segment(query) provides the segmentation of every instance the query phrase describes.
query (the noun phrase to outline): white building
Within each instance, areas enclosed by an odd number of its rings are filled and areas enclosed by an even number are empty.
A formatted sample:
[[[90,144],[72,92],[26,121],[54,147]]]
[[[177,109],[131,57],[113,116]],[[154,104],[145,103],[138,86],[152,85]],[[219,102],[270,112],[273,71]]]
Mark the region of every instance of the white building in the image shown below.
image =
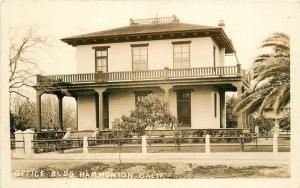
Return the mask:
[[[40,114],[41,108],[40,102],[42,93],[50,93],[58,95],[60,111],[60,125],[63,126],[62,117],[62,99],[66,92],[75,97],[77,105],[77,130],[112,129],[112,123],[135,108],[135,102],[139,97],[151,94],[168,101],[170,110],[182,124],[183,128],[199,129],[204,128],[226,128],[225,91],[237,91],[239,96],[243,91],[243,87],[248,85],[244,81],[239,63],[235,66],[224,66],[224,56],[235,51],[230,40],[224,32],[222,23],[217,27],[180,23],[176,16],[170,17],[130,20],[130,25],[123,27],[65,38],[61,40],[77,48],[77,70],[78,74],[38,76],[36,88],[37,92],[39,123],[41,125],[41,118]],[[241,117],[238,128],[246,128]]]

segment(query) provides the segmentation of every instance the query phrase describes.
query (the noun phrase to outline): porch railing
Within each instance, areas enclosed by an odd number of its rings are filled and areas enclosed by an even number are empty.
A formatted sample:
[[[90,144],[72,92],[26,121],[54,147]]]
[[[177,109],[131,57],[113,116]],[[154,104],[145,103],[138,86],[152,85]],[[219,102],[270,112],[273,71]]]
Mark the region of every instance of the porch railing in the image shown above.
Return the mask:
[[[236,66],[212,67],[191,68],[185,69],[171,69],[167,68],[158,70],[138,71],[133,71],[111,72],[105,73],[101,72],[80,74],[58,75],[51,75],[45,76],[37,75],[37,85],[50,84],[77,83],[98,82],[121,81],[146,80],[169,79],[192,78],[196,78],[200,77],[203,78],[208,77],[237,76],[241,76],[241,70],[240,65]]]

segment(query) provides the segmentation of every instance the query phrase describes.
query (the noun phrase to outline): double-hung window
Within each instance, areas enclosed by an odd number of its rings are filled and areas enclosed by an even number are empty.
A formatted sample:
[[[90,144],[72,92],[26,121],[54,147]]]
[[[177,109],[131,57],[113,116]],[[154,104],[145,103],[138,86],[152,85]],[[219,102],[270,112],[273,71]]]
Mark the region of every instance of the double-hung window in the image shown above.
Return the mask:
[[[102,47],[94,47],[95,51],[95,72],[100,72],[98,71],[104,72],[108,72],[108,50],[109,46],[106,46]]]
[[[182,41],[178,42],[173,42],[173,57],[174,69],[181,69],[190,68],[190,42],[192,41]]]
[[[135,71],[144,71],[148,70],[148,45],[150,44],[133,44],[131,45],[132,49],[132,70]]]

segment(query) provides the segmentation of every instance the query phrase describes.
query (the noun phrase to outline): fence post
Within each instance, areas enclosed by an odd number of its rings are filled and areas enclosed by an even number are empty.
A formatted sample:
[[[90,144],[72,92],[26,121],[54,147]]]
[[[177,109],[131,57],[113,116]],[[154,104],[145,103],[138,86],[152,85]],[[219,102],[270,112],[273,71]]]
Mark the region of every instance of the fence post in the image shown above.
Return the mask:
[[[83,153],[86,154],[88,153],[88,141],[86,136],[84,136],[83,139]]]
[[[255,133],[258,137],[259,135],[259,126],[255,126]]]
[[[142,154],[147,154],[147,142],[146,137],[144,134],[142,137]]]
[[[25,157],[26,159],[30,159],[32,154],[34,153],[33,151],[34,149],[32,148],[33,146],[32,142],[34,134],[34,131],[30,130],[32,129],[28,129],[24,131],[23,130],[24,143]]]
[[[239,136],[241,137],[241,149],[243,153],[244,151],[244,143],[245,139],[244,141],[244,135]]]
[[[15,153],[24,153],[25,151],[24,147],[24,143],[23,132],[21,130],[17,130],[14,134],[15,134]]]
[[[255,137],[256,149],[256,151],[258,147],[258,143],[259,131],[259,126],[255,126]]]
[[[273,152],[276,153],[278,152],[278,136],[276,132],[273,134]]]
[[[70,137],[71,133],[71,128],[67,128],[66,131],[67,131],[63,137],[63,139],[68,139]]]
[[[206,134],[205,139],[205,153],[210,153],[210,135],[208,134]]]

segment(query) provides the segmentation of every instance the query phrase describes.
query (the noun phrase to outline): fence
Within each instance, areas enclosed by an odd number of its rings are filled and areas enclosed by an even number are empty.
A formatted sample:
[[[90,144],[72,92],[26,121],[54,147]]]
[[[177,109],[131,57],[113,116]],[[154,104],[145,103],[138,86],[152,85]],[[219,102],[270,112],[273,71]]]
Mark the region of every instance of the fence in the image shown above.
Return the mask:
[[[33,146],[32,148],[34,153],[42,153],[53,152],[64,153],[65,150],[68,150],[76,148],[82,148],[83,144],[83,140],[81,139],[56,139],[52,140],[32,140],[32,144]]]
[[[146,137],[146,136],[130,138],[118,138],[102,139],[91,137],[83,137],[83,139],[63,139],[39,140],[33,139],[34,131],[16,132],[16,139],[11,141],[20,147],[19,143],[23,143],[23,151],[28,159],[32,154],[47,153],[51,152],[58,153],[115,153],[119,152],[126,153],[141,153],[145,154],[149,153],[178,152],[195,152],[199,153],[222,152],[272,152],[276,153],[282,151],[289,151],[290,143],[290,136],[280,136],[276,133],[272,136],[237,136],[229,137],[212,136],[208,134],[200,137],[183,137],[179,136],[163,137]]]

